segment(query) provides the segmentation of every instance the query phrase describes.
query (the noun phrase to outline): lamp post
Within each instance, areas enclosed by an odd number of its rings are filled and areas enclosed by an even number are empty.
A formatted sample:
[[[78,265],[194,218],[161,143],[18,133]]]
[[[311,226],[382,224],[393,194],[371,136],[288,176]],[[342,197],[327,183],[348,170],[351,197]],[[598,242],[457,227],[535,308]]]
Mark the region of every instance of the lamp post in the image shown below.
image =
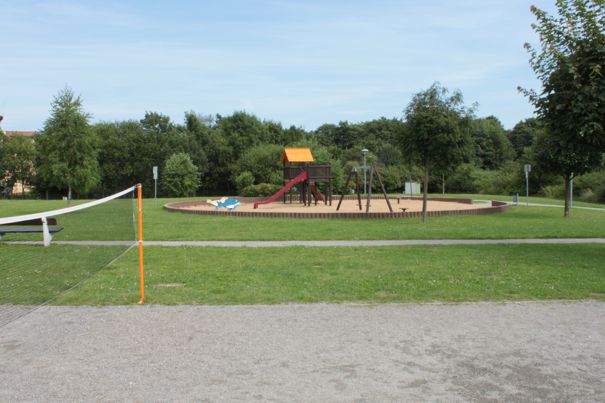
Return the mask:
[[[529,204],[529,200],[528,183],[529,174],[531,171],[531,165],[529,164],[525,164],[524,167],[525,178],[526,184],[526,206],[530,205]]]
[[[361,150],[363,158],[363,163],[364,181],[364,196],[367,192],[366,185],[366,174],[367,170],[366,161],[366,156],[369,151],[369,150],[365,148]]]

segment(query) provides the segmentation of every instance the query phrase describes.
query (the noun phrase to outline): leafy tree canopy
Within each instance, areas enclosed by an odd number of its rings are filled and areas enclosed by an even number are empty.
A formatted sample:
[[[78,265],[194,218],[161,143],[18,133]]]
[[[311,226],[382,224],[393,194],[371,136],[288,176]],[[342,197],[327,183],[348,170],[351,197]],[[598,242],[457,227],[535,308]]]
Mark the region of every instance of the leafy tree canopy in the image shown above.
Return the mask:
[[[535,138],[540,130],[542,130],[542,124],[537,118],[528,118],[516,124],[508,135],[509,140],[515,152],[517,160],[523,155],[525,150],[533,144]]]
[[[491,170],[500,168],[506,162],[512,159],[514,155],[514,151],[510,142],[506,135],[506,131],[499,120],[492,116],[486,118],[476,119],[471,122],[471,134],[474,144],[475,154],[480,167]]]
[[[188,154],[180,152],[171,155],[166,161],[162,175],[162,184],[165,191],[171,196],[181,197],[194,195],[199,185],[199,173],[197,168],[193,163]]]
[[[248,114],[245,112],[242,111],[233,113],[231,116],[225,117],[218,115],[217,120],[217,126],[226,138],[233,151],[238,158],[245,150],[262,143],[267,143],[270,136],[270,133],[266,126],[256,116]]]
[[[598,166],[605,144],[605,0],[556,0],[557,15],[552,16],[536,7],[530,8],[538,21],[532,26],[539,35],[540,47],[536,48],[529,44],[525,45],[530,54],[530,63],[535,73],[542,83],[542,90],[538,93],[534,91],[521,89],[535,106],[538,114],[544,120],[547,137],[541,139],[544,148],[537,154],[541,165],[565,177],[566,187],[574,175],[580,174]],[[565,217],[569,214],[569,192],[566,190]]]
[[[34,173],[34,163],[36,151],[34,144],[31,138],[20,135],[15,135],[3,142],[0,138],[0,148],[4,149],[0,153],[0,157],[5,171],[0,170],[0,180],[4,178],[7,187],[12,188],[15,183],[19,182],[23,185],[29,183]]]
[[[46,121],[42,131],[36,140],[38,148],[38,159],[37,174],[46,185],[68,190],[68,198],[71,199],[71,190],[82,193],[86,193],[92,190],[99,182],[99,166],[97,160],[97,142],[89,124],[90,115],[83,110],[81,97],[76,97],[71,89],[64,88],[54,99],[51,104],[51,115]]]
[[[435,83],[430,88],[415,95],[404,112],[407,125],[403,140],[404,152],[414,161],[425,168],[441,170],[462,162],[469,152],[470,140],[468,129],[473,111],[464,106],[462,95],[458,90],[450,95],[447,89]]]
[[[404,112],[407,126],[402,143],[406,154],[424,170],[424,180],[423,221],[426,221],[427,211],[427,197],[429,176],[431,171],[446,172],[452,169],[464,160],[469,154],[471,140],[468,129],[472,114],[472,110],[464,106],[462,95],[458,90],[450,94],[447,89],[435,83],[428,89],[414,95]]]

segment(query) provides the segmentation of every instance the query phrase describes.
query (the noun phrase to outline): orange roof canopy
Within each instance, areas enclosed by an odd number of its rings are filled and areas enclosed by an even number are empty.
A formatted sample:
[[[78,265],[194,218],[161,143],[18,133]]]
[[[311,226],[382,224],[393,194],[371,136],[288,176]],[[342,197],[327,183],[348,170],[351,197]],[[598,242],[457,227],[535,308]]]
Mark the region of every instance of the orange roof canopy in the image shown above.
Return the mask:
[[[311,162],[315,162],[311,152],[310,148],[287,148],[283,150],[282,159],[282,163],[296,163]]]

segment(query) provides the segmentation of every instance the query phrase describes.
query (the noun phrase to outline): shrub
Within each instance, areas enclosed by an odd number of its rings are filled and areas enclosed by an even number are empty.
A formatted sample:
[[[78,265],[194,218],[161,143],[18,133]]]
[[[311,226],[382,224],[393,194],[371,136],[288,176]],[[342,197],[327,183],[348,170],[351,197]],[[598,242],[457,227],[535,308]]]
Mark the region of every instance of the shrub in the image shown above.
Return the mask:
[[[460,164],[454,172],[446,178],[446,190],[451,193],[478,193],[479,189],[479,182],[482,178],[484,171],[471,164]]]
[[[384,185],[387,192],[393,192],[402,191],[404,184],[404,176],[405,172],[400,167],[396,166],[387,166],[385,167],[379,168],[379,173],[382,179]],[[380,185],[376,177],[373,183],[373,192],[381,192]]]
[[[590,202],[605,202],[605,171],[597,171],[582,175],[574,179],[573,186],[574,196],[577,196],[580,200]]]
[[[194,195],[200,183],[199,176],[199,172],[197,168],[193,163],[189,155],[183,152],[172,154],[167,160],[163,171],[162,182],[163,186],[169,196],[181,197]]]
[[[518,174],[519,168],[517,163],[507,163],[504,167],[498,170],[486,171],[482,171],[478,178],[478,192],[484,194],[510,194],[518,192]]]
[[[235,183],[238,193],[241,193],[243,189],[253,184],[254,182],[254,176],[251,172],[247,171],[244,171],[235,178]]]
[[[284,148],[279,145],[267,144],[264,144],[250,148],[246,151],[237,162],[233,168],[234,183],[243,172],[249,172],[253,175],[255,183],[270,183],[277,174],[282,178],[281,154]]]
[[[277,185],[266,183],[260,183],[262,184],[250,185],[241,190],[241,196],[248,197],[270,196],[276,193],[281,187]]]

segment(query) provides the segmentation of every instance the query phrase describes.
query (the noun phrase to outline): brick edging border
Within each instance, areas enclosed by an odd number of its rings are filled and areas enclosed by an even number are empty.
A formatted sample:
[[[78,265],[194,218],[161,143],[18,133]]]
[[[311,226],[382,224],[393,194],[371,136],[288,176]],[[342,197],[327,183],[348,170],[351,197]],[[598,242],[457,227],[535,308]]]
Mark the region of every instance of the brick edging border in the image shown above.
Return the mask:
[[[329,213],[325,212],[321,213],[315,213],[260,211],[228,211],[224,209],[218,210],[192,210],[183,208],[200,204],[205,204],[205,201],[190,201],[169,203],[163,206],[164,209],[171,212],[178,212],[192,214],[223,216],[250,217],[279,218],[301,218],[324,219],[374,219],[397,218],[405,218],[420,217],[423,212],[395,212],[391,213],[387,212],[349,212],[343,213],[337,212]],[[459,215],[477,215],[494,214],[504,212],[510,209],[510,205],[504,202],[496,201],[491,201],[491,206],[465,210],[457,210],[427,211],[428,217]],[[430,198],[429,201],[447,201],[468,204],[472,204],[472,199],[442,198]],[[241,197],[240,201],[250,203],[265,198],[259,198]],[[401,197],[401,199],[423,199],[415,197]],[[376,199],[380,199],[384,197],[376,197]]]

